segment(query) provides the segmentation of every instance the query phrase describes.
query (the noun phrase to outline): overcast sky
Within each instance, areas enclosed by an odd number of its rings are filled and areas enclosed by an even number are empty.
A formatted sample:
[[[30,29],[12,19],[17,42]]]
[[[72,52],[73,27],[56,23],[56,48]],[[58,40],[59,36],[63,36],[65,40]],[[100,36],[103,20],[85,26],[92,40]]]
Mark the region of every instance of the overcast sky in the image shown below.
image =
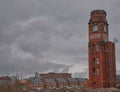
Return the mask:
[[[35,71],[40,73],[57,72],[68,72],[73,74],[73,76],[84,77],[88,77],[88,23],[90,16],[90,11],[97,9],[104,9],[107,13],[107,19],[109,24],[109,28],[110,40],[116,38],[120,41],[120,0],[0,0],[0,75],[12,75],[19,74],[24,77],[25,76],[33,75]],[[117,73],[120,73],[120,42],[116,43],[116,51]]]

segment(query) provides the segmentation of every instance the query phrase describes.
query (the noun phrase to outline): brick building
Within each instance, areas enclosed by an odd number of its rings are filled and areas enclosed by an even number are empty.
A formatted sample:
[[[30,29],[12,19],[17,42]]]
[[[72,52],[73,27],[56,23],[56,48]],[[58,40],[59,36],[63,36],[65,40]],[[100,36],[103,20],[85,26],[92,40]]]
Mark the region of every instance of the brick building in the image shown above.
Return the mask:
[[[77,81],[75,78],[67,78],[66,80],[68,84],[69,87],[77,87],[78,86]]]
[[[56,78],[55,80],[58,88],[63,88],[68,86],[67,81],[63,78]]]
[[[71,78],[71,74],[69,73],[55,73],[49,72],[51,73],[44,74],[40,74],[40,77],[47,78]]]
[[[39,77],[30,77],[27,81],[26,85],[29,90],[33,90],[36,91],[34,90],[39,91],[44,88],[44,84],[41,78]]]
[[[115,44],[113,42],[109,41],[109,36],[108,23],[106,19],[106,12],[103,10],[95,10],[91,12],[90,19],[88,24],[89,30],[88,28],[89,34],[89,39],[88,48],[89,64],[89,82],[88,82],[90,87],[97,88],[116,87],[116,71],[115,54]]]
[[[44,80],[43,78],[44,87],[47,89],[51,89],[56,88],[56,83],[54,79],[49,78],[45,78]]]
[[[80,87],[87,87],[88,85],[88,79],[86,78],[76,78],[77,82],[77,85]]]

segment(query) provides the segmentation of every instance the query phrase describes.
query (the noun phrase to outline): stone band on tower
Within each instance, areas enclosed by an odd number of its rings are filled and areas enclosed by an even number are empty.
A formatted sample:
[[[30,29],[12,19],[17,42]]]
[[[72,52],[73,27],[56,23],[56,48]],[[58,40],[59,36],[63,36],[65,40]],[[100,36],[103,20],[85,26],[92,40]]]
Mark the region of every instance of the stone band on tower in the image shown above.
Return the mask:
[[[88,82],[90,87],[96,88],[100,88],[115,87],[116,85],[116,70],[115,53],[115,44],[113,42],[109,41],[109,36],[108,23],[106,19],[106,12],[103,10],[95,10],[91,12],[90,19],[88,24],[89,38],[88,48],[89,64],[89,82]]]

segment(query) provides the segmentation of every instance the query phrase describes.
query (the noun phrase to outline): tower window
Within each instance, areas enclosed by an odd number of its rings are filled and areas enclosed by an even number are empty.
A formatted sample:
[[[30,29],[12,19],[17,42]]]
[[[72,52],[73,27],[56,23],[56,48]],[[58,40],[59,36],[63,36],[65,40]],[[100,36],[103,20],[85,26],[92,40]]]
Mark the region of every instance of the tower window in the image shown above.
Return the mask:
[[[100,46],[96,45],[96,51],[99,51],[99,47]]]
[[[99,51],[99,45],[95,44],[93,44],[93,50],[94,52]]]
[[[96,75],[96,68],[93,68],[93,74]]]
[[[100,69],[98,67],[97,69],[96,72],[97,70],[97,75],[101,74],[100,73]]]
[[[93,64],[99,64],[99,58],[93,58]]]
[[[96,61],[94,57],[93,60],[93,64],[96,64]]]
[[[107,30],[105,24],[104,27],[104,32],[108,31]]]
[[[93,71],[93,75],[100,75],[100,69],[99,68],[95,68],[94,66]]]
[[[96,58],[96,64],[99,64],[99,58]]]
[[[95,23],[93,27],[93,32],[94,32],[98,31],[98,27],[96,23]]]

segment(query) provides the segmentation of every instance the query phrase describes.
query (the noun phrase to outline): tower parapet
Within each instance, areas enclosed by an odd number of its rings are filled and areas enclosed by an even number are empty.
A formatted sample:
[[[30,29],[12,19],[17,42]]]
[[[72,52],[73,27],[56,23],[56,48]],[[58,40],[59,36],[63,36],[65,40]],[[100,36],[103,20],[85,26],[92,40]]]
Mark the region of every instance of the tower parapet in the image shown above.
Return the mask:
[[[107,23],[106,17],[107,15],[105,11],[103,10],[93,10],[90,15],[91,17],[89,21],[89,23],[97,22],[102,21],[103,21]]]

